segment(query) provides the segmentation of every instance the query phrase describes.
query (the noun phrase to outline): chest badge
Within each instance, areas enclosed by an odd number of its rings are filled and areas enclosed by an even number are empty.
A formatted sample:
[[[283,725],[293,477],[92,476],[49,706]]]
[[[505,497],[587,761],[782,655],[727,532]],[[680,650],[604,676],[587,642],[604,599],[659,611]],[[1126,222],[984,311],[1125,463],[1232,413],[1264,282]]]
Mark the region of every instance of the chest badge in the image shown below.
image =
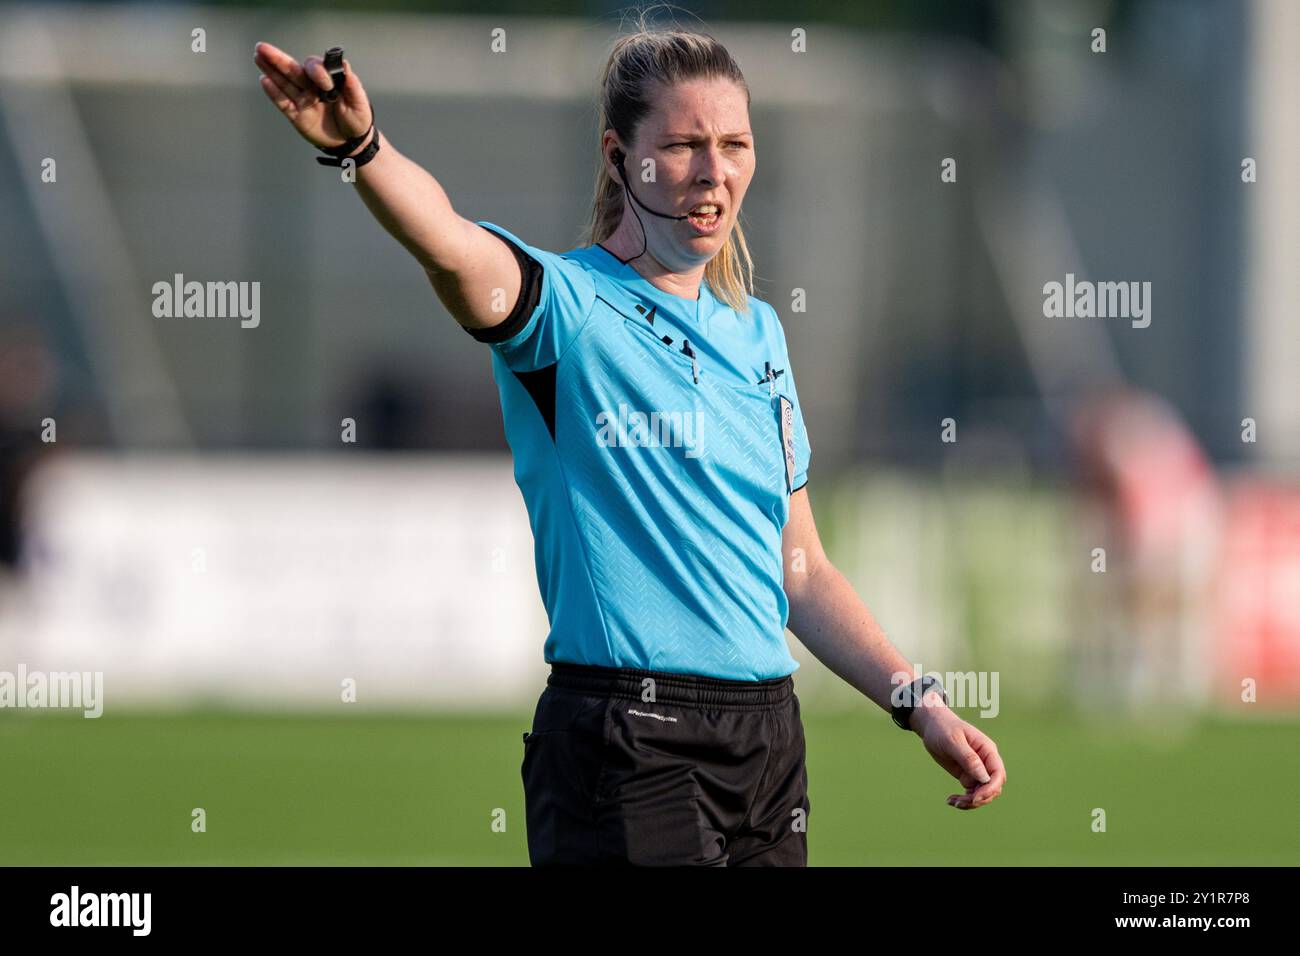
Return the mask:
[[[782,446],[784,453],[787,494],[791,493],[796,466],[795,461],[794,425],[793,404],[784,394],[780,399],[780,430]]]

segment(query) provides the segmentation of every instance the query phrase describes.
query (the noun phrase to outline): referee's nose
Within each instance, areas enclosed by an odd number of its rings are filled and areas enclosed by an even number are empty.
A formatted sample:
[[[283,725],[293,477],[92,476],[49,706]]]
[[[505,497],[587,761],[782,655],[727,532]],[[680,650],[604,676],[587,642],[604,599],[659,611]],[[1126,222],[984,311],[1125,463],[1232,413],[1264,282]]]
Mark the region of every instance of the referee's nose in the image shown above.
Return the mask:
[[[722,150],[716,146],[711,146],[699,154],[700,158],[696,173],[696,180],[699,184],[714,187],[724,185],[728,172],[727,165],[728,161]]]

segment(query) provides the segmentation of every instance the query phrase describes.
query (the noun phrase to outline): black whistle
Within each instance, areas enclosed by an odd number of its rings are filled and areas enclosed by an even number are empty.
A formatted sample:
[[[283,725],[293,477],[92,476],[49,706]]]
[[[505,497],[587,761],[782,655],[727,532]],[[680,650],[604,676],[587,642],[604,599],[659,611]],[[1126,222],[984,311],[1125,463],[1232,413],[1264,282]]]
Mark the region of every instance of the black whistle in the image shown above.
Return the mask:
[[[327,102],[332,102],[338,99],[346,78],[345,68],[343,64],[344,52],[343,48],[335,46],[326,51],[324,59],[324,65],[330,76],[332,88],[321,92],[321,98]]]

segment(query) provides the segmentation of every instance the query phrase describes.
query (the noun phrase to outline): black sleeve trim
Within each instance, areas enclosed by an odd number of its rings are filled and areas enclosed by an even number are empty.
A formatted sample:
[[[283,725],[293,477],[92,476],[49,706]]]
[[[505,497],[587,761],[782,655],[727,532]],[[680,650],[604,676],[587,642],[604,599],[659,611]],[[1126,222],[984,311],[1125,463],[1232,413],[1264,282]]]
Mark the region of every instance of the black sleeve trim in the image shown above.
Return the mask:
[[[792,494],[798,491],[807,486],[808,482],[808,476],[805,476],[805,480],[801,485],[791,491]]]
[[[493,343],[504,341],[518,333],[526,324],[538,305],[540,297],[543,275],[543,266],[503,235],[493,232],[510,248],[519,264],[521,275],[521,289],[514,308],[504,321],[497,325],[485,328],[473,328],[462,326],[468,334],[480,342]]]

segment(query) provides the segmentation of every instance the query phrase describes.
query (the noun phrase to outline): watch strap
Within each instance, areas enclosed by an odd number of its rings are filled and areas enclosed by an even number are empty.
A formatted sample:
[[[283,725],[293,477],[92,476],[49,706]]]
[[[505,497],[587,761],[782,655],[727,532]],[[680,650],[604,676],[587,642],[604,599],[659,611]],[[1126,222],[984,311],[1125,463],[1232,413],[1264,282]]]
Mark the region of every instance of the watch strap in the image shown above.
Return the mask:
[[[939,679],[929,676],[924,676],[915,680],[902,689],[900,694],[904,703],[891,706],[891,720],[903,730],[911,730],[910,723],[913,712],[919,706],[924,706],[922,702],[926,694],[932,690],[937,689],[944,703],[949,702],[946,693]]]

